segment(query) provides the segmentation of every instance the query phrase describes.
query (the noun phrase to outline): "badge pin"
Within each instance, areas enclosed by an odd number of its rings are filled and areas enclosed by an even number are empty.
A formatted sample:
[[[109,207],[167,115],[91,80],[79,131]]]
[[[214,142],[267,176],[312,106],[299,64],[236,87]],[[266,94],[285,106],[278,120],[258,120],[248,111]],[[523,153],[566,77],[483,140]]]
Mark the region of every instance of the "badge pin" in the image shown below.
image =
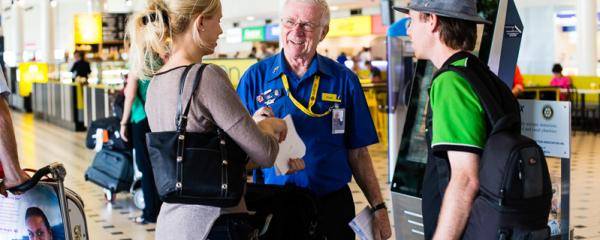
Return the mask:
[[[264,98],[263,95],[260,95],[256,97],[257,102],[261,103],[264,102]]]
[[[275,73],[279,70],[279,66],[276,66],[273,71],[273,73]]]
[[[277,88],[275,91],[274,89],[274,93],[275,97],[279,97],[281,93],[280,92]]]

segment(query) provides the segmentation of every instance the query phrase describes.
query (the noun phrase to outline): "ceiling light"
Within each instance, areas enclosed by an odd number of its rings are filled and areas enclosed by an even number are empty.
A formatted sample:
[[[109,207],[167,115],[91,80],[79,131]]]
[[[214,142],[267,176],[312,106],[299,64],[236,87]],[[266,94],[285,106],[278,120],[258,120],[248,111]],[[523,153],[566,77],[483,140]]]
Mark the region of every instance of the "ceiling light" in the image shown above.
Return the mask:
[[[246,17],[246,20],[249,21],[254,21],[255,19],[255,17],[251,16]]]
[[[132,0],[126,0],[126,5],[130,7],[133,5]]]
[[[57,0],[50,0],[50,5],[53,9],[54,8],[57,6]]]
[[[331,6],[330,9],[332,11],[336,11],[340,9],[340,7],[338,6]]]

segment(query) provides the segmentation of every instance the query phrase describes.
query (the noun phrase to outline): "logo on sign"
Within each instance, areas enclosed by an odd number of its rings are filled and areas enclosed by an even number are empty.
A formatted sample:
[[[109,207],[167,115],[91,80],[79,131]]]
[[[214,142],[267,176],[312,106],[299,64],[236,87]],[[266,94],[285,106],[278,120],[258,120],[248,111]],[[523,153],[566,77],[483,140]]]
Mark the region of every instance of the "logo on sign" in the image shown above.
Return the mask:
[[[554,114],[554,111],[551,106],[547,105],[546,104],[543,108],[542,113],[543,117],[547,120],[553,119],[552,118]]]
[[[516,38],[521,36],[522,32],[522,31],[518,26],[514,25],[510,26],[505,26],[505,35],[510,38]]]

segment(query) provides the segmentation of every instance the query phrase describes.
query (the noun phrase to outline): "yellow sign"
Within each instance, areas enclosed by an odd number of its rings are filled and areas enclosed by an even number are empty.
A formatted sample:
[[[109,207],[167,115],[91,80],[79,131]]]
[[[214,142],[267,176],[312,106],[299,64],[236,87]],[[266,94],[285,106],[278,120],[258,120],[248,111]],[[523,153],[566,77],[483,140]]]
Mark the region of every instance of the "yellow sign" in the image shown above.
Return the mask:
[[[48,80],[48,63],[32,62],[25,62],[19,64],[18,68],[19,72],[19,95],[24,97],[31,95],[32,83],[36,82],[37,83],[46,83]]]
[[[98,44],[102,43],[102,15],[99,13],[81,13],[75,14],[74,23],[74,30],[75,44]]]
[[[210,59],[203,62],[205,63],[214,64],[219,66],[225,70],[229,77],[235,89],[239,83],[241,77],[248,68],[258,61],[255,59]]]
[[[328,37],[354,36],[363,36],[370,35],[372,31],[372,16],[356,16],[355,17],[332,19],[330,23]]]

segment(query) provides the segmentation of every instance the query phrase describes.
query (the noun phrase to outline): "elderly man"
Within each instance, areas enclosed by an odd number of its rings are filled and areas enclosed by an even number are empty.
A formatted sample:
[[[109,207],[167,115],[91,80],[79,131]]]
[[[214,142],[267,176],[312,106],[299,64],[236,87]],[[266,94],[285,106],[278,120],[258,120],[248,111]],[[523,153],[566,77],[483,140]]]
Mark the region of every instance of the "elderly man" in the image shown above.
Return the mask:
[[[353,175],[372,207],[375,239],[386,239],[390,237],[391,231],[387,211],[371,161],[367,146],[379,142],[370,116],[363,91],[356,75],[343,65],[316,53],[317,46],[328,34],[330,13],[326,0],[288,0],[284,7],[281,23],[283,51],[252,66],[243,76],[238,87],[238,93],[249,111],[255,115],[273,115],[281,118],[291,115],[298,133],[306,145],[307,151],[304,157],[305,169],[294,174],[277,177],[274,168],[262,170],[266,184],[291,184],[308,189],[316,195],[319,208],[319,227],[328,239],[354,239],[354,232],[347,226],[355,215],[353,199],[348,185]]]
[[[4,170],[4,175],[3,177],[0,171],[0,194],[6,196],[6,189],[12,187],[19,185],[29,178],[27,174],[23,171],[21,169],[19,165],[14,131],[8,105],[6,99],[10,92],[3,73],[0,68],[0,160],[1,166],[0,170]]]

